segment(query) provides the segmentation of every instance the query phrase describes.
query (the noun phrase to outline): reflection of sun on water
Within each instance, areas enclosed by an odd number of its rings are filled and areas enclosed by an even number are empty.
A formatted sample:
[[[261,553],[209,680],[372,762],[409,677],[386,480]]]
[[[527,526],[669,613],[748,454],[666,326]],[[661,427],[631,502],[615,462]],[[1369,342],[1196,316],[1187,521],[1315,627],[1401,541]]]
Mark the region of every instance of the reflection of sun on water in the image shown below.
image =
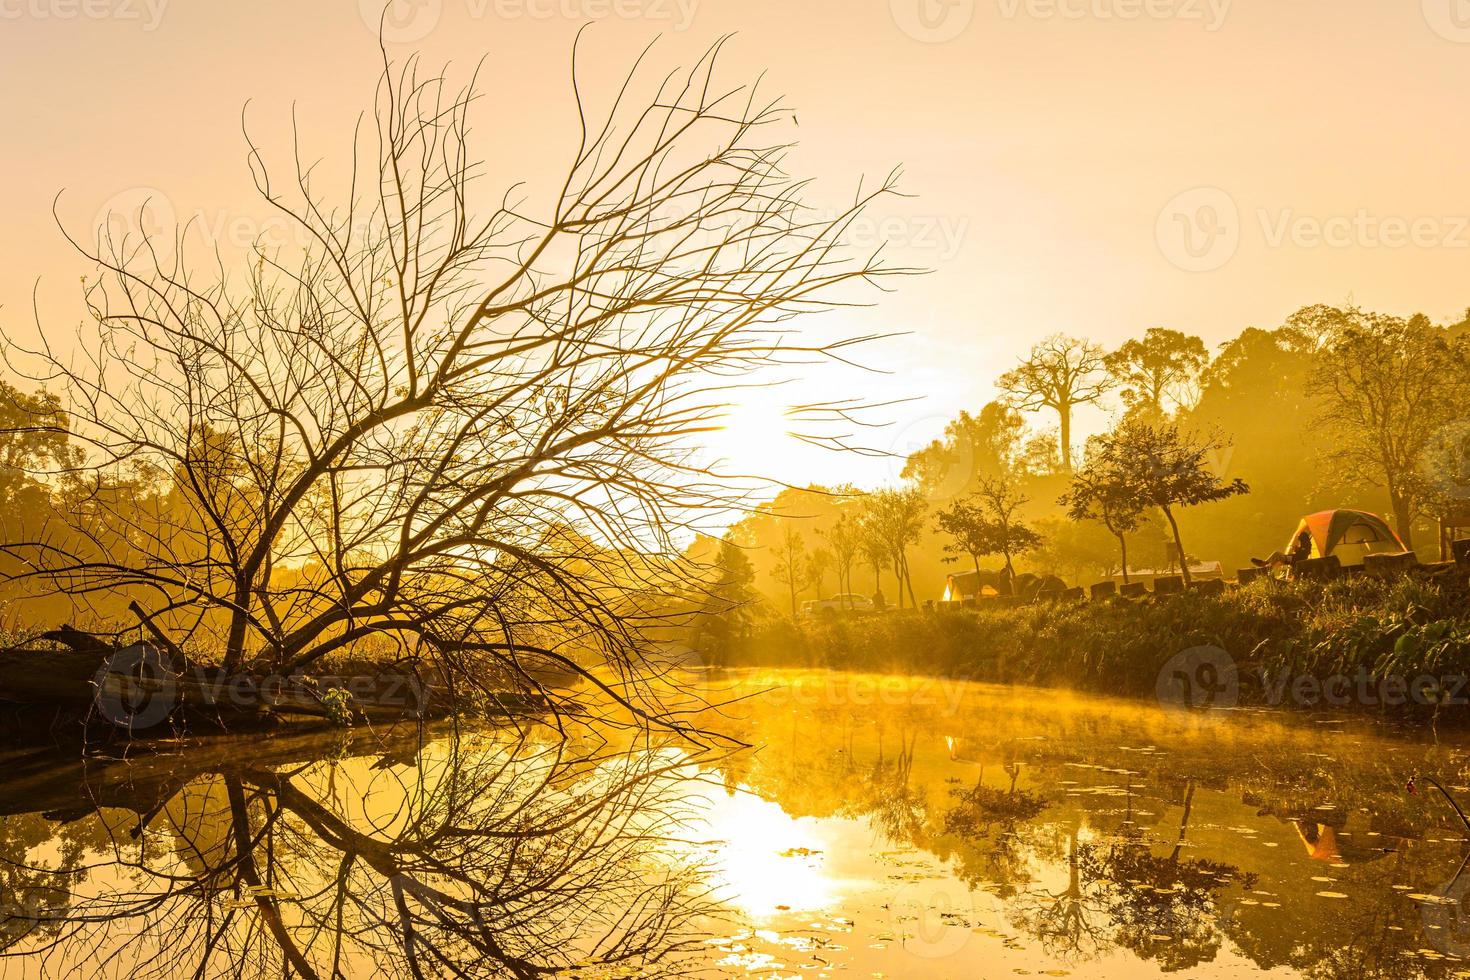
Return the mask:
[[[720,842],[712,867],[720,898],[752,918],[772,915],[788,910],[817,910],[829,905],[836,899],[835,883],[825,871],[824,843],[809,821],[792,819],[776,804],[743,792],[711,799],[705,821],[711,838]]]

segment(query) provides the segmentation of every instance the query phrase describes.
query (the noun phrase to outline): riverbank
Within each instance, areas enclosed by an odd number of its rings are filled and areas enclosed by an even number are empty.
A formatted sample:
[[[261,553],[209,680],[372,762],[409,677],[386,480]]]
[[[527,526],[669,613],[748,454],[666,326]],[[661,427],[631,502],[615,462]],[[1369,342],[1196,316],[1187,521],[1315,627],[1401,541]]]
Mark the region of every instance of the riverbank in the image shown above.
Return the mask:
[[[1470,593],[1462,577],[1428,580],[1411,576],[1387,580],[1354,577],[1327,582],[1256,582],[1213,595],[1194,592],[1140,599],[970,608],[941,612],[903,612],[878,617],[834,619],[797,625],[785,620],[766,624],[732,647],[719,663],[728,666],[790,666],[951,676],[983,681],[1065,687],[1130,696],[1158,696],[1162,675],[1185,670],[1189,680],[1212,686],[1230,682],[1220,671],[1234,672],[1231,703],[1360,706],[1372,709],[1466,707],[1470,696]],[[1206,676],[1193,676],[1202,661],[1211,664]]]

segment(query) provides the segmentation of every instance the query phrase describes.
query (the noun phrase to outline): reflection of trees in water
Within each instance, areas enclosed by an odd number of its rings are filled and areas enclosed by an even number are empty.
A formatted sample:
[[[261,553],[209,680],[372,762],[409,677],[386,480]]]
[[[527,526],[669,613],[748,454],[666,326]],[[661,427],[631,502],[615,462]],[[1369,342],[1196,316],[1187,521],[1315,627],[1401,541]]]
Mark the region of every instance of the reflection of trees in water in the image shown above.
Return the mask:
[[[1049,955],[1070,962],[1092,958],[1111,948],[1104,917],[1106,897],[1097,881],[1082,879],[1078,839],[1078,826],[1074,823],[1069,831],[1067,849],[1068,874],[1066,886],[1056,892],[1039,889],[1029,890],[1018,897],[1012,909],[1011,920],[1038,940]]]
[[[887,755],[881,731],[877,755],[868,767],[859,766],[848,751],[845,757],[856,790],[841,809],[844,816],[867,816],[873,824],[890,841],[912,843],[921,838],[928,818],[928,793],[923,786],[914,787],[910,780],[918,733],[900,729],[897,754]]]
[[[1314,730],[1266,719],[1236,726],[1184,728],[1164,716],[1120,714],[1117,704],[1060,712],[1053,701],[1006,698],[975,687],[949,716],[942,705],[817,703],[752,715],[740,738],[767,747],[751,755],[741,781],[794,815],[867,817],[890,841],[927,850],[949,866],[956,878],[1005,899],[1008,919],[1059,958],[1086,959],[1125,948],[1181,973],[1216,956],[1227,942],[1261,969],[1287,968],[1320,979],[1451,975],[1455,961],[1416,961],[1415,951],[1439,943],[1403,886],[1430,893],[1453,873],[1463,855],[1447,841],[1433,842],[1449,826],[1461,837],[1453,813],[1403,793],[1403,776],[1413,770],[1466,774],[1464,740],[1426,746],[1358,730],[1324,744]],[[973,834],[945,833],[945,821],[962,791],[975,784],[978,769],[998,793],[1015,787],[1052,802],[1050,808],[1005,827],[980,821]],[[893,753],[895,726],[911,752]],[[1349,900],[1317,897],[1323,889],[1350,893]],[[1259,871],[1265,883],[1255,886],[1239,868]],[[1342,879],[1340,885],[1312,881],[1314,874]],[[1292,826],[1284,839],[1276,820]],[[1271,895],[1245,894],[1257,886]]]
[[[66,914],[71,898],[71,886],[81,878],[80,866],[84,848],[74,834],[56,839],[58,858],[52,861],[27,861],[28,853],[53,840],[54,825],[39,814],[19,814],[0,817],[0,951],[28,937],[55,935],[58,920]]]
[[[1112,931],[1112,941],[1143,958],[1156,960],[1164,970],[1186,969],[1214,959],[1223,939],[1218,903],[1219,893],[1239,877],[1239,870],[1230,864],[1204,859],[1182,858],[1196,787],[1191,779],[1185,786],[1177,838],[1166,855],[1155,854],[1151,842],[1135,827],[1125,825],[1117,836],[1105,842],[1081,847],[1081,874],[1086,879],[1108,883],[1106,909]],[[1245,875],[1244,888],[1252,887],[1253,878]]]
[[[40,875],[40,866],[11,865],[20,901],[6,913],[8,936],[46,922],[9,950],[25,972],[44,969],[63,974],[127,972],[134,976],[231,973],[315,977],[351,973],[533,977],[583,965],[625,965],[645,976],[673,970],[691,940],[690,921],[706,908],[696,867],[666,856],[692,806],[675,788],[687,758],[650,750],[587,756],[562,742],[513,737],[450,739],[428,745],[414,768],[391,763],[373,771],[364,760],[276,768],[241,764],[198,777],[153,814],[139,841],[124,828],[89,856],[90,867],[38,882],[14,874]],[[61,910],[60,919],[25,914],[29,903]],[[54,899],[58,887],[71,892],[70,905]]]

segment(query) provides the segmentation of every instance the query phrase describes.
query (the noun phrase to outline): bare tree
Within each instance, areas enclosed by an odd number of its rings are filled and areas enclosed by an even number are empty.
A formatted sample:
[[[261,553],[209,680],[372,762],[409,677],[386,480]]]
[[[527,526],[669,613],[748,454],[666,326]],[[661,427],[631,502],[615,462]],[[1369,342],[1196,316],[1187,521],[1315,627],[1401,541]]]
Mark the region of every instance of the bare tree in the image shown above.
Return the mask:
[[[838,590],[843,596],[843,603],[850,607],[853,592],[852,571],[862,551],[862,535],[860,518],[849,510],[841,512],[831,527],[821,534],[827,543],[838,582]]]
[[[250,162],[260,196],[309,243],[299,252],[260,246],[241,270],[190,263],[177,243],[100,232],[94,245],[77,244],[103,273],[85,291],[92,315],[72,351],[5,349],[9,364],[61,395],[87,463],[67,467],[76,498],[58,506],[47,532],[3,544],[31,578],[84,602],[123,596],[142,625],[191,657],[214,657],[227,672],[301,670],[334,653],[378,649],[390,657],[426,658],[470,689],[496,676],[538,687],[528,663],[549,663],[605,684],[586,664],[612,665],[615,686],[632,700],[642,632],[661,577],[680,578],[674,533],[742,502],[728,478],[696,462],[698,437],[714,428],[737,377],[781,363],[841,356],[853,341],[807,346],[789,329],[792,316],[854,299],[856,289],[898,271],[842,246],[845,229],[889,183],[859,195],[835,217],[818,215],[801,203],[805,185],[783,172],[788,146],[765,134],[790,113],[752,88],[720,83],[717,45],[690,70],[657,78],[636,67],[595,106],[572,68],[579,126],[575,151],[547,200],[533,201],[515,189],[487,200],[470,136],[475,82],[461,89],[417,64],[384,65],[366,151],[354,145],[350,184],[335,204],[299,151],[292,180],[279,180],[253,141]],[[170,498],[176,520],[92,505],[125,478]]]
[[[1071,437],[1072,412],[1076,406],[1097,402],[1115,383],[1106,370],[1106,353],[1093,342],[1056,334],[1037,344],[1019,366],[1004,374],[997,382],[998,387],[1012,398],[1019,409],[1030,411],[1048,408],[1058,413],[1060,450],[1064,470],[1072,470]]]
[[[791,615],[794,620],[798,616],[797,595],[811,584],[813,566],[802,536],[788,523],[783,527],[782,536],[776,547],[773,574],[776,579],[787,587],[789,598]]]

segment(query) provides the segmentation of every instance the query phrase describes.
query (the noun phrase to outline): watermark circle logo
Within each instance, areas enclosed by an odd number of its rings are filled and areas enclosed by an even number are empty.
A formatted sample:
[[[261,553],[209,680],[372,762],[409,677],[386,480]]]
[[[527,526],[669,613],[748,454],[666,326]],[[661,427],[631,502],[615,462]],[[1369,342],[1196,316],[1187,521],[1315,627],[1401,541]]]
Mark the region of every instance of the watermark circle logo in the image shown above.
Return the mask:
[[[1418,475],[1425,485],[1449,499],[1470,499],[1470,419],[1457,419],[1437,429],[1431,436],[1418,468]]]
[[[933,879],[908,883],[900,887],[887,904],[894,919],[890,926],[893,936],[903,936],[903,949],[914,955],[930,959],[945,958],[959,953],[969,942],[977,925],[999,926],[993,909],[988,911],[976,903],[976,894],[962,881],[946,876]]]
[[[129,729],[146,729],[166,720],[178,703],[177,679],[157,648],[151,644],[141,643],[116,650],[98,670],[93,679],[95,690],[94,702],[99,713],[117,727]]]
[[[1447,40],[1457,43],[1470,43],[1470,3],[1465,0],[1421,0],[1421,8],[1425,21],[1434,33]]]
[[[171,201],[162,191],[151,187],[133,187],[114,194],[103,203],[94,216],[93,226],[102,249],[123,253],[132,252],[147,243],[147,251],[164,260],[174,252],[177,224],[177,214]]]
[[[1234,659],[1222,648],[1211,645],[1202,645],[1186,649],[1174,655],[1161,668],[1156,680],[1156,697],[1163,707],[1183,710],[1197,710],[1234,707],[1239,702],[1239,679]]]
[[[1156,242],[1161,252],[1168,261],[1185,272],[1204,272],[1219,269],[1232,259],[1240,243],[1241,227],[1238,208],[1232,196],[1218,187],[1197,187],[1176,195],[1167,202],[1158,214],[1155,229]]]
[[[443,12],[443,0],[386,0],[359,0],[359,8],[362,19],[368,28],[387,42],[401,44],[417,42],[425,38],[437,27]]]
[[[923,43],[943,43],[954,39],[964,32],[973,19],[975,11],[975,0],[890,0],[890,11],[896,25],[908,36]]]
[[[889,482],[901,482],[911,457],[937,442],[947,446],[947,451],[924,458],[922,473],[917,474],[930,497],[937,499],[953,498],[966,492],[976,474],[975,446],[963,436],[950,443],[946,438],[948,425],[954,421],[950,416],[929,415],[902,423],[894,428],[887,450],[887,464]]]

